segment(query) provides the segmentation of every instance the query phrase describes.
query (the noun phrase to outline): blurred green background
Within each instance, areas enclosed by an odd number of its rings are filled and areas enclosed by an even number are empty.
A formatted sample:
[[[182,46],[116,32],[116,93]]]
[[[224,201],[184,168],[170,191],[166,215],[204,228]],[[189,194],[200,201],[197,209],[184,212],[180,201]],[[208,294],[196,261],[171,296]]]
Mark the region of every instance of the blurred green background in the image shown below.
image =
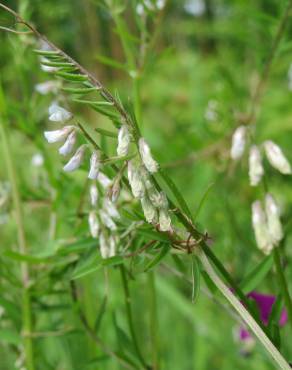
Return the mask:
[[[138,89],[141,105],[140,128],[151,145],[155,156],[178,186],[194,213],[207,190],[208,194],[197,220],[202,231],[207,231],[213,239],[213,250],[238,283],[263,257],[256,247],[251,226],[250,208],[251,202],[263,195],[263,190],[249,187],[247,156],[235,166],[229,159],[230,138],[233,131],[244,119],[253,89],[260,77],[286,2],[275,0],[211,0],[167,1],[162,10],[146,11],[147,23],[137,12],[138,1],[112,2],[121,7],[122,17],[129,30],[125,37],[131,44],[137,66],[143,57],[142,45],[144,36],[149,44],[136,87],[133,71],[124,54],[119,31],[107,6],[100,0],[23,0],[4,3],[17,10],[51,40],[97,76],[110,91],[118,91],[124,102],[134,97],[134,88]],[[38,57],[31,50],[36,47],[31,36],[7,34],[0,32],[0,78],[9,124],[8,132],[24,207],[26,236],[31,254],[47,255],[65,243],[88,237],[86,219],[75,222],[85,177],[84,170],[72,175],[63,175],[60,157],[44,141],[43,132],[47,125],[47,110],[53,96],[42,96],[35,91],[36,84],[51,78],[39,69]],[[247,357],[242,354],[242,345],[233,337],[239,324],[227,312],[201,292],[196,303],[191,304],[191,285],[160,265],[149,275],[136,271],[130,283],[135,324],[139,342],[145,357],[151,359],[152,340],[151,323],[153,300],[149,280],[155,279],[156,295],[158,355],[161,369],[203,370],[232,369],[264,370],[274,368],[258,344]],[[37,370],[122,369],[116,361],[105,355],[84,331],[70,297],[69,284],[71,260],[53,262],[32,263],[34,325],[36,332],[58,332],[58,334],[41,336],[34,339]],[[0,162],[0,219],[0,306],[5,307],[0,319],[0,370],[16,369],[15,362],[19,355],[19,262],[6,253],[16,249],[16,228],[6,167],[1,153]],[[292,25],[290,21],[276,54],[263,98],[255,132],[256,143],[271,139],[280,144],[291,162],[292,100],[292,75],[288,73],[292,57]],[[77,281],[83,308],[89,322],[94,325],[106,291],[108,296],[105,314],[101,322],[100,335],[109,348],[125,351],[131,356],[133,351],[128,334],[119,271],[112,267],[105,273],[101,270]],[[287,260],[291,258],[292,180],[266,166],[269,188],[279,201],[282,209]],[[88,125],[111,129],[109,120],[69,102],[70,109]],[[276,279],[272,269],[257,290],[277,295]],[[292,359],[291,341],[288,335],[288,326],[281,329],[282,351],[286,357]],[[0,25],[12,26],[13,20],[0,10]],[[34,166],[32,160],[37,153],[45,157],[42,165]],[[114,145],[111,140],[102,138],[102,145],[113,153]],[[191,280],[190,265],[185,257],[185,275]],[[292,268],[286,270],[287,281],[292,281]],[[176,267],[169,255],[166,260],[172,268]],[[54,236],[50,234],[56,220]]]

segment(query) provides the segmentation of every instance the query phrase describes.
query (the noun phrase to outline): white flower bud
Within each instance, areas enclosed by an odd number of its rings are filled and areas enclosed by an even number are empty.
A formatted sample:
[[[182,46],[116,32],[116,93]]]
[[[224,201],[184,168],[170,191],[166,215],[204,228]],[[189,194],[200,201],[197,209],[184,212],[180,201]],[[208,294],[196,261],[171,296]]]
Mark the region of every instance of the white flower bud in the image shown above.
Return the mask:
[[[119,130],[118,137],[118,143],[117,152],[118,156],[125,156],[128,154],[130,142],[130,134],[128,129],[126,125],[124,123]]]
[[[71,172],[79,168],[82,163],[87,145],[84,144],[79,147],[73,156],[62,169],[66,172]]]
[[[160,209],[159,210],[159,227],[161,231],[170,231],[172,230],[171,225],[171,218],[170,218],[168,210],[166,208],[162,208]]]
[[[239,126],[234,132],[232,138],[232,143],[230,155],[233,160],[237,160],[241,158],[244,152],[246,141],[246,127],[244,126]]]
[[[88,178],[93,180],[97,179],[99,171],[100,165],[100,154],[98,151],[94,151],[91,156],[90,161],[90,168],[88,176]]]
[[[283,174],[291,174],[292,172],[290,164],[286,157],[284,155],[281,149],[278,145],[271,141],[265,141],[264,146],[267,158],[271,165]]]
[[[65,156],[71,153],[75,144],[76,140],[76,132],[74,129],[68,136],[65,142],[59,149],[59,153],[64,156]]]
[[[64,141],[74,128],[74,126],[70,125],[72,126],[66,126],[61,129],[50,131],[46,131],[45,130],[44,135],[46,139],[49,143],[53,143],[57,142]]]
[[[97,178],[98,181],[105,190],[109,188],[108,187],[112,184],[112,180],[107,177],[104,173],[100,172],[99,171]]]
[[[90,232],[92,237],[95,238],[97,238],[99,230],[99,224],[95,211],[91,211],[89,214],[88,220]]]
[[[44,158],[42,154],[41,153],[38,153],[34,154],[31,160],[31,164],[35,167],[41,167],[44,163]]]
[[[104,225],[111,230],[113,230],[113,231],[117,229],[117,227],[116,225],[109,214],[103,210],[101,210],[100,213],[101,220]]]
[[[91,183],[90,190],[90,202],[93,207],[96,207],[98,199],[98,191],[97,187],[95,183],[93,183],[92,185]]]
[[[128,178],[131,188],[134,197],[137,198],[141,198],[144,196],[145,192],[145,188],[142,179],[141,173],[138,168],[134,165],[132,161],[128,161]]]
[[[147,196],[143,196],[145,197],[141,198],[141,203],[143,211],[145,217],[147,222],[152,223],[156,223],[157,221],[157,213],[156,209],[153,205],[150,200]]]
[[[48,110],[49,114],[49,120],[55,122],[65,122],[70,120],[73,116],[73,114],[65,109],[61,107],[55,102],[53,102],[49,108]]]
[[[120,194],[120,190],[121,190],[120,186],[120,182],[118,181],[114,181],[114,183],[112,187],[110,189],[108,193],[109,196],[111,201],[115,203],[117,200]]]
[[[109,239],[109,257],[114,257],[116,255],[117,239],[115,236],[111,235]]]
[[[112,218],[114,218],[119,219],[120,217],[119,213],[115,205],[107,198],[105,198],[103,204],[103,210]]]
[[[108,258],[109,258],[110,250],[110,248],[108,244],[108,241],[103,233],[101,233],[99,239],[100,249],[101,257],[105,259]]]
[[[271,236],[273,242],[276,246],[283,238],[283,232],[281,223],[280,219],[280,215],[279,208],[275,200],[271,194],[267,194],[265,198],[265,207],[269,232]]]
[[[155,207],[160,208],[167,208],[168,206],[168,202],[166,196],[163,192],[158,192],[156,188],[152,188],[151,190],[148,190],[148,194],[151,201]]]
[[[154,173],[158,171],[158,164],[152,157],[151,153],[150,148],[146,142],[144,138],[140,138],[139,141],[139,150],[142,160],[143,163],[149,172]]]
[[[260,201],[255,201],[252,205],[252,222],[256,240],[258,248],[264,252],[262,253],[268,254],[272,251],[273,247],[273,245],[269,233],[265,214],[263,209],[262,208]]]
[[[52,92],[52,93],[56,93],[60,85],[59,81],[45,81],[47,82],[40,83],[35,85],[35,89],[38,93],[42,95],[46,95]]]
[[[264,169],[262,165],[262,161],[261,154],[259,148],[255,145],[253,145],[250,150],[249,155],[249,170],[250,186],[254,186],[258,185],[264,173]]]

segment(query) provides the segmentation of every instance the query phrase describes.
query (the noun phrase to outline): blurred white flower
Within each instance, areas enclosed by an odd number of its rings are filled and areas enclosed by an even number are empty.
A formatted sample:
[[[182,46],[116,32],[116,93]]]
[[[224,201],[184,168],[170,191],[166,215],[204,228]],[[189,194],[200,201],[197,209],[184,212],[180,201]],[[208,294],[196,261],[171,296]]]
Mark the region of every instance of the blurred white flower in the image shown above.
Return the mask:
[[[90,185],[90,202],[93,207],[95,207],[97,205],[98,197],[98,191],[97,187],[95,183],[94,183]]]
[[[280,213],[279,208],[275,200],[271,194],[266,194],[265,201],[265,207],[269,232],[271,236],[273,242],[276,246],[283,238],[283,231],[280,219]]]
[[[67,172],[71,172],[79,168],[82,163],[87,145],[85,144],[79,147],[75,153],[63,168],[64,171]]]
[[[70,120],[73,116],[73,114],[65,109],[61,107],[55,102],[53,102],[50,106],[48,110],[49,114],[49,120],[55,122],[65,122]]]
[[[76,142],[76,132],[74,129],[68,136],[64,144],[58,150],[61,155],[65,156],[71,153],[73,149]]]
[[[283,153],[280,147],[272,141],[266,141],[264,144],[265,152],[269,162],[275,168],[280,172],[283,174],[291,174],[292,172],[291,167],[289,162]]]
[[[139,141],[139,150],[142,160],[143,163],[147,169],[150,173],[154,173],[158,171],[158,164],[153,158],[151,154],[151,151],[149,146],[146,142],[144,138],[140,138]]]
[[[100,217],[103,224],[109,229],[113,231],[117,229],[117,227],[115,223],[112,219],[110,215],[106,212],[104,210],[100,210]]]
[[[250,185],[253,186],[257,186],[260,181],[264,173],[264,167],[263,169],[261,154],[259,148],[255,145],[254,145],[250,148],[249,157],[249,171]]]
[[[91,235],[93,238],[97,238],[99,230],[99,224],[97,216],[95,212],[96,211],[90,211],[88,219],[89,227]]]
[[[134,197],[137,198],[141,198],[144,196],[145,192],[145,188],[143,183],[141,174],[138,167],[136,167],[132,161],[128,161],[128,178],[131,188]]]
[[[205,115],[204,115],[206,120],[210,122],[218,121],[217,120],[218,118],[218,114],[217,110],[218,106],[218,102],[215,100],[212,100],[208,101],[207,107],[205,111]]]
[[[110,247],[108,243],[108,241],[103,233],[101,233],[99,239],[100,249],[101,257],[105,259],[110,257]]]
[[[119,197],[121,188],[120,186],[120,182],[118,181],[114,181],[114,183],[109,192],[109,195],[112,202],[116,202]]]
[[[45,131],[44,134],[45,137],[48,142],[49,143],[53,143],[57,142],[64,141],[67,137],[72,131],[75,127],[71,125],[70,126],[66,126],[61,129],[49,131]]]
[[[118,141],[117,152],[118,156],[126,156],[128,153],[130,142],[130,134],[128,129],[126,125],[124,123],[119,130],[118,137]]]
[[[161,231],[170,231],[172,230],[171,225],[171,219],[168,210],[164,208],[160,208],[162,209],[159,209],[159,227]]]
[[[246,141],[246,127],[244,126],[239,126],[234,132],[232,138],[232,143],[230,155],[233,160],[237,160],[241,158],[244,152]]]
[[[136,9],[136,13],[140,16],[142,16],[145,12],[145,10],[143,4],[139,3],[138,5],[137,3]]]
[[[40,153],[36,153],[32,156],[31,163],[34,167],[41,167],[44,163],[44,158],[42,154]]]
[[[253,227],[258,248],[264,253],[268,255],[272,251],[273,247],[273,244],[269,232],[265,213],[261,205],[260,201],[255,201],[252,205],[252,223]]]
[[[90,161],[90,169],[88,174],[88,178],[93,180],[97,179],[99,173],[100,163],[100,154],[98,151],[94,151],[91,156]]]
[[[35,85],[35,90],[42,95],[45,95],[51,93],[56,93],[58,90],[60,86],[60,83],[61,82],[52,80],[53,81],[48,81],[41,83]]]
[[[107,213],[108,213],[110,217],[114,218],[119,219],[120,217],[119,213],[116,207],[113,203],[112,201],[107,198],[105,198],[103,204],[103,210]]]
[[[109,187],[112,183],[112,180],[108,178],[105,174],[99,171],[97,178],[98,181],[105,190],[109,188]]]
[[[188,14],[196,16],[200,16],[204,14],[206,10],[205,4],[204,0],[187,0],[184,4],[184,9]]]
[[[158,222],[157,221],[157,213],[156,209],[153,205],[150,200],[147,196],[145,196],[141,198],[141,203],[143,211],[145,217],[147,222],[152,223]]]
[[[109,257],[114,257],[116,255],[117,239],[115,236],[111,235],[109,239]]]

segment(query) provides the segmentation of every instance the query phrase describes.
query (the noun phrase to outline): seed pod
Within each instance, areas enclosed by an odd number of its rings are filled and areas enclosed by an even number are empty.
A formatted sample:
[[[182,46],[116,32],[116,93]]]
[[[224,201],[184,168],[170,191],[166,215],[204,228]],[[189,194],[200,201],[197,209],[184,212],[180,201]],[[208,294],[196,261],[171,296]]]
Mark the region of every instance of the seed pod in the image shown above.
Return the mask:
[[[145,189],[141,174],[138,168],[134,165],[132,161],[128,161],[128,178],[131,188],[134,197],[137,198],[141,198],[143,197],[145,193]]]
[[[45,137],[48,142],[49,143],[53,143],[57,142],[64,141],[67,137],[72,131],[75,127],[71,125],[72,126],[66,126],[61,129],[50,131],[45,131],[44,134]]]
[[[68,136],[65,142],[59,149],[59,153],[64,156],[65,156],[71,153],[73,149],[76,142],[76,132],[74,129]]]
[[[168,210],[164,208],[160,208],[162,209],[159,209],[159,227],[161,231],[170,231],[172,230],[171,225],[171,218],[170,218]]]
[[[112,219],[110,215],[106,212],[103,210],[101,210],[100,213],[100,217],[103,224],[109,229],[113,231],[117,229],[117,227],[115,223]]]
[[[144,138],[140,138],[139,141],[139,150],[142,160],[143,163],[147,169],[150,173],[154,173],[158,171],[158,164],[153,158],[151,154],[151,151],[149,146],[146,142]]]
[[[99,171],[100,165],[100,155],[98,151],[94,151],[91,156],[90,161],[90,169],[89,171],[88,178],[93,180],[97,179]]]
[[[265,141],[264,146],[267,158],[270,164],[280,172],[283,174],[291,174],[292,172],[291,167],[289,162],[278,145],[271,141]]]
[[[93,238],[97,238],[99,230],[99,224],[95,211],[90,211],[88,219],[89,227],[91,235]]]
[[[118,137],[118,143],[117,152],[118,156],[125,156],[128,154],[130,142],[131,139],[129,131],[126,125],[124,123],[119,130]]]
[[[93,183],[92,185],[91,183],[90,190],[90,202],[93,207],[96,207],[98,199],[98,191],[97,187],[95,183]]]
[[[85,144],[79,147],[75,153],[63,168],[64,171],[67,172],[71,172],[79,168],[82,163],[84,156],[84,155],[87,145]]]
[[[143,211],[145,217],[147,222],[152,223],[156,223],[157,221],[157,213],[156,209],[153,205],[150,200],[147,196],[145,196],[141,198],[141,203]]]
[[[56,103],[54,101],[49,108],[49,120],[55,122],[60,122],[62,123],[70,120],[73,116],[74,115],[70,112],[61,107]]]
[[[250,185],[253,186],[257,186],[260,181],[264,173],[264,169],[262,165],[262,161],[261,154],[259,148],[255,145],[253,145],[250,150],[249,155],[249,171]]]
[[[263,209],[262,208],[260,201],[255,201],[252,205],[252,222],[256,240],[258,248],[264,253],[268,255],[272,251],[273,247],[273,244],[269,233],[265,214]]]
[[[276,245],[283,239],[283,231],[280,219],[280,213],[278,205],[275,200],[271,194],[266,194],[265,201],[265,207],[267,218],[268,229],[272,239],[273,243]]]
[[[241,158],[244,152],[246,141],[246,127],[244,126],[239,126],[234,132],[232,138],[232,143],[230,155],[233,160],[237,160]]]

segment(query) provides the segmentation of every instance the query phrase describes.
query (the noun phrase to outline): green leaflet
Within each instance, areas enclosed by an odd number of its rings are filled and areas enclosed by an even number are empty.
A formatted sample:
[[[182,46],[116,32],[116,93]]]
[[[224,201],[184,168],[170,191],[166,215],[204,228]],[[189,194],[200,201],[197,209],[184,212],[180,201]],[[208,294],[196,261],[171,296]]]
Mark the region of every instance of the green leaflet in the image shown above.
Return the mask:
[[[34,52],[39,55],[47,57],[56,56],[60,56],[60,53],[56,51],[51,50],[49,51],[42,50],[36,49],[35,48]]]
[[[52,67],[56,67],[61,68],[65,67],[72,68],[72,67],[76,68],[73,63],[65,62],[49,61],[42,61],[41,64]]]
[[[88,81],[88,76],[86,76],[81,74],[58,71],[59,72],[55,72],[55,76],[56,75],[63,78],[64,79],[70,81],[81,82]]]
[[[63,87],[62,90],[69,93],[76,94],[87,94],[96,91],[100,90],[99,89],[95,87],[89,87],[79,88]]]

